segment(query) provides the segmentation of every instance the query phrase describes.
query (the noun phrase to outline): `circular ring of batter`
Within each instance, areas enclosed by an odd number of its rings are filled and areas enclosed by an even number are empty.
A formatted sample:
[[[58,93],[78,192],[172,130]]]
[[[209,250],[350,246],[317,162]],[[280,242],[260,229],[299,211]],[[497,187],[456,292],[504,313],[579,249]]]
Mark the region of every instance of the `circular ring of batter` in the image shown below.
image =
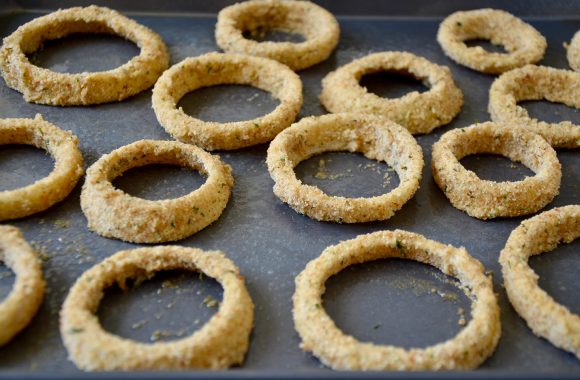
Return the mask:
[[[203,369],[225,369],[233,365],[242,363],[249,344],[249,336],[253,326],[253,303],[237,266],[220,251],[204,251],[194,248],[174,246],[160,246],[122,251],[117,253],[83,273],[70,290],[61,309],[60,326],[61,335],[70,358],[80,369],[92,371],[97,370],[169,370],[198,368]],[[123,284],[126,279],[144,275],[149,277],[158,271],[180,269],[200,272],[218,281],[224,289],[219,308],[209,321],[192,335],[172,342],[142,343],[119,337],[105,331],[100,324],[96,313],[100,302],[104,295],[104,290],[115,283]]]
[[[427,239],[421,235],[399,230],[377,232],[360,236],[326,248],[319,257],[309,262],[306,267],[296,278],[296,290],[293,297],[293,313],[295,328],[302,339],[301,348],[312,353],[326,365],[339,370],[373,370],[377,371],[396,370],[461,370],[474,369],[493,353],[501,334],[500,311],[490,278],[485,275],[483,265],[463,248],[457,248]],[[429,347],[406,349],[389,345],[378,345],[359,341],[339,330],[322,306],[322,297],[327,279],[351,265],[390,257],[409,259],[435,266],[446,274],[458,278],[462,285],[468,289],[473,300],[470,321],[454,338]]]
[[[580,316],[571,312],[567,307],[557,303],[554,299],[538,286],[538,276],[529,266],[528,257],[552,250],[561,242],[569,243],[580,237],[580,205],[570,205],[549,210],[524,221],[511,233],[501,254],[499,260],[502,267],[502,272],[506,291],[509,299],[514,308],[536,335],[546,339],[556,346],[572,353],[580,359]]]
[[[231,172],[231,167],[223,162],[218,156],[212,155],[195,146],[172,141],[141,140],[117,149],[103,156],[88,169],[81,195],[81,207],[88,221],[89,229],[103,236],[136,243],[156,243],[180,240],[197,232],[215,221],[221,214],[228,202],[234,181]],[[194,169],[207,176],[205,183],[194,191],[179,198],[158,200],[149,200],[132,196],[114,187],[111,181],[129,169],[151,164],[171,164]]]
[[[0,71],[8,86],[22,93],[26,102],[60,106],[88,105],[119,101],[136,94],[152,86],[169,64],[169,56],[165,44],[157,33],[111,9],[94,6],[63,9],[35,19],[21,26],[13,33],[5,38],[0,53]],[[58,39],[74,33],[95,33],[116,34],[137,44],[141,50],[140,54],[121,66],[112,70],[97,72],[85,72],[76,74],[58,73],[32,64],[26,56],[40,49],[44,41]]]

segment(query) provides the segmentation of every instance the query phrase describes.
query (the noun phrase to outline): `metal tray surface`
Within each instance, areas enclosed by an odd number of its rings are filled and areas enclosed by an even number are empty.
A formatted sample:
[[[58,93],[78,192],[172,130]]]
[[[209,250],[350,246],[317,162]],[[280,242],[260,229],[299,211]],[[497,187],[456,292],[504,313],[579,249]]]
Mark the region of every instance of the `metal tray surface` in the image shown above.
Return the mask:
[[[384,17],[379,14],[374,17],[340,17],[341,37],[337,51],[325,62],[299,73],[304,83],[304,103],[300,117],[326,113],[317,99],[324,74],[367,53],[388,50],[408,50],[451,68],[455,80],[466,98],[461,114],[449,125],[417,138],[423,150],[426,163],[420,190],[395,216],[386,222],[349,225],[317,222],[295,212],[275,198],[265,163],[266,145],[218,154],[234,168],[235,184],[232,197],[224,213],[213,225],[176,244],[224,251],[240,267],[256,307],[250,348],[243,366],[221,373],[192,372],[170,375],[179,377],[226,376],[298,376],[303,377],[339,375],[323,367],[316,358],[302,352],[292,323],[291,304],[295,276],[326,247],[364,233],[395,228],[421,233],[429,238],[457,246],[464,246],[492,272],[502,311],[502,337],[495,354],[476,371],[464,376],[525,376],[580,377],[580,361],[532,334],[510,305],[503,289],[498,256],[510,233],[524,218],[479,221],[452,207],[433,180],[430,169],[431,146],[447,130],[490,119],[487,112],[488,90],[494,77],[469,70],[446,58],[435,40],[439,17]],[[329,280],[323,304],[340,328],[362,340],[413,347],[429,345],[453,337],[460,329],[461,310],[469,320],[469,299],[455,286],[454,281],[429,266],[402,260],[382,260],[349,268]],[[117,251],[137,246],[90,233],[79,205],[80,184],[65,201],[40,214],[10,222],[19,227],[41,253],[48,286],[44,304],[30,326],[0,350],[0,376],[78,376],[82,375],[67,358],[58,332],[58,312],[70,286],[83,271]],[[215,311],[206,300],[221,298],[221,287],[214,281],[188,273],[174,272],[161,274],[126,292],[113,288],[107,292],[98,313],[106,330],[141,341],[178,339],[197,330]],[[140,139],[170,139],[157,122],[151,106],[149,90],[123,102],[91,107],[60,108],[30,104],[0,81],[0,117],[32,117],[37,113],[79,137],[86,167],[114,149]],[[297,167],[298,177],[330,193],[351,196],[370,196],[395,188],[399,179],[388,167],[352,153],[329,153],[311,158]],[[48,44],[30,59],[43,67],[70,72],[102,70],[115,67],[139,52],[135,46],[117,37],[73,36]],[[223,121],[247,119],[269,112],[278,104],[268,93],[245,86],[219,86],[190,93],[180,102],[186,111],[205,119]],[[213,35],[215,16],[162,14],[131,16],[161,34],[169,47],[172,63],[217,49]],[[580,313],[580,263],[572,251],[578,251],[578,241],[532,259],[531,265],[539,273],[541,286],[576,313]],[[204,181],[198,173],[173,167],[155,165],[129,171],[114,183],[131,194],[151,199],[174,197],[190,192]],[[48,175],[53,163],[49,155],[28,146],[3,146],[0,152],[0,189],[16,188]],[[580,28],[579,12],[560,18],[525,18],[548,39],[549,46],[542,64],[567,69],[563,44]],[[485,179],[516,180],[532,173],[526,168],[501,157],[477,155],[461,161]],[[578,153],[572,150],[557,151],[564,171],[560,194],[546,209],[580,202]],[[380,95],[397,97],[408,91],[425,89],[419,82],[388,73],[363,77],[363,84]],[[580,120],[579,110],[539,101],[524,104],[532,115],[546,120]],[[18,10],[11,2],[0,15],[0,36],[7,36],[20,25],[38,16],[39,12]],[[14,275],[0,265],[0,298],[8,294]],[[374,374],[383,377],[422,377],[426,374],[389,374]],[[57,2],[43,1],[42,6],[58,8]]]

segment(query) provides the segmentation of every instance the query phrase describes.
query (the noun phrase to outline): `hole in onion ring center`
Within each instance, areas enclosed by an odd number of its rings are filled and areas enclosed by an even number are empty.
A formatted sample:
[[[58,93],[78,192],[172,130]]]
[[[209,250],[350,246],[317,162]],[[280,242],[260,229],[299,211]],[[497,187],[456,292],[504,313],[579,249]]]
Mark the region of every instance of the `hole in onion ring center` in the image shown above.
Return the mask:
[[[418,79],[406,71],[382,71],[380,72],[366,74],[361,78],[359,82],[361,86],[366,88],[368,92],[373,93],[376,95],[387,98],[398,98],[403,96],[408,93],[416,91],[420,93],[430,90],[427,86]]]
[[[465,45],[469,47],[474,47],[479,46],[485,50],[492,53],[508,54],[509,53],[505,48],[503,45],[495,45],[490,42],[490,40],[482,39],[470,39],[472,40],[468,40],[464,41]]]
[[[113,186],[133,196],[150,200],[154,200],[178,198],[194,191],[205,183],[206,179],[202,174],[195,170],[174,165],[151,164],[142,167],[132,168],[113,180]]]
[[[54,168],[54,161],[50,155],[44,150],[28,145],[2,145],[0,148],[0,191],[12,190],[30,185],[41,179],[46,177],[51,173]]]
[[[28,55],[30,62],[37,66],[61,73],[71,73],[94,72],[111,70],[121,66],[139,54],[139,48],[133,43],[119,36],[106,34],[78,34],[70,34],[60,39],[45,41],[41,49]]]
[[[396,259],[384,259],[350,266],[328,280],[324,297],[324,308],[340,329],[345,333],[355,336],[358,340],[378,344],[388,344],[406,348],[427,346],[442,342],[455,336],[470,319],[471,300],[457,286],[457,280],[442,273],[437,268],[410,260]]]
[[[553,250],[529,258],[529,265],[539,276],[538,283],[541,289],[547,292],[557,302],[567,307],[573,313],[580,314],[580,304],[578,301],[578,294],[580,294],[580,284],[577,280],[580,275],[580,266],[578,263],[578,255],[580,251],[580,240],[578,239],[568,244],[562,243]]]
[[[101,324],[105,330],[117,335],[144,342],[169,341],[184,338],[191,335],[200,328],[216,313],[223,296],[223,290],[220,284],[213,279],[199,273],[177,270],[157,272],[152,279],[140,278],[127,280],[127,290],[123,291],[116,285],[106,289],[104,298],[99,306],[98,315]]]
[[[524,165],[520,163],[512,161],[504,156],[489,154],[476,154],[465,157],[459,161],[467,169],[472,171],[477,174],[478,177],[484,180],[489,180],[498,182],[503,181],[520,181],[535,175],[535,173]]]
[[[518,102],[518,106],[525,108],[527,110],[530,117],[543,121],[551,123],[558,123],[562,121],[569,121],[576,125],[580,125],[580,110],[572,107],[569,107],[563,104],[549,101],[537,100],[539,101],[524,101]]]
[[[243,33],[244,38],[253,40],[259,42],[269,41],[274,42],[281,42],[300,43],[307,41],[302,34],[289,32],[281,30],[266,28],[268,27],[259,27],[251,31],[246,29]]]
[[[250,86],[238,85],[217,85],[198,89],[188,93],[179,101],[177,107],[181,107],[186,114],[204,121],[212,121],[221,123],[248,120],[251,120],[273,112],[280,102],[268,92]]]
[[[15,279],[15,275],[4,263],[0,261],[0,303],[8,296],[12,289],[14,284]]]
[[[381,195],[389,192],[398,186],[400,181],[396,172],[386,163],[365,158],[362,154],[345,152],[326,152],[302,161],[295,167],[296,177],[306,184],[318,187],[327,194],[333,196],[358,197],[369,197]]]

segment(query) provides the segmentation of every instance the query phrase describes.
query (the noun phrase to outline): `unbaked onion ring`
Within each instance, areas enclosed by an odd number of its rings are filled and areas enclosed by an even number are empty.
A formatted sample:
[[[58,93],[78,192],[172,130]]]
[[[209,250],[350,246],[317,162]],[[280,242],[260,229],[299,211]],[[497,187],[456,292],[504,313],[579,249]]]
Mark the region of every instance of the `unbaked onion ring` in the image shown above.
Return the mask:
[[[249,337],[253,324],[253,304],[237,266],[220,251],[204,251],[194,248],[174,246],[159,246],[118,252],[85,272],[75,283],[66,298],[61,311],[60,327],[61,335],[70,358],[82,370],[167,370],[201,368],[206,369],[225,369],[233,365],[242,363],[249,344]],[[202,273],[217,280],[224,288],[223,297],[218,310],[203,327],[190,336],[173,342],[141,343],[119,337],[103,330],[95,313],[107,287],[141,274],[152,275],[157,271],[183,269]]]
[[[493,82],[489,92],[489,102],[488,109],[492,119],[497,122],[517,124],[543,136],[552,146],[562,148],[575,148],[580,147],[580,125],[576,125],[567,120],[556,123],[550,123],[531,118],[526,109],[517,105],[518,102],[528,100],[545,100],[561,103],[580,110],[580,74],[573,71],[541,66],[528,65],[522,68],[513,70],[503,74]]]
[[[524,320],[535,334],[546,339],[556,346],[572,353],[580,359],[580,316],[571,312],[568,308],[558,303],[549,295],[538,286],[538,275],[528,266],[528,257],[552,250],[562,242],[569,243],[580,237],[580,205],[571,205],[549,210],[524,221],[511,233],[499,259],[501,265],[506,292],[513,307]]]
[[[338,370],[437,370],[472,369],[478,366],[493,353],[501,334],[500,312],[491,279],[485,276],[483,265],[463,248],[457,248],[427,239],[421,235],[399,230],[370,233],[326,248],[319,257],[309,262],[306,267],[296,278],[296,290],[293,297],[293,313],[295,328],[302,339],[301,348],[312,353],[324,364]],[[471,314],[472,318],[464,329],[450,340],[425,348],[404,349],[399,347],[361,342],[340,331],[321,305],[327,279],[350,265],[391,257],[409,259],[437,267],[445,274],[456,277],[468,289],[473,298]]]
[[[500,217],[513,217],[533,213],[543,208],[558,194],[561,180],[561,167],[554,149],[540,136],[515,125],[487,122],[467,127],[448,131],[432,147],[432,170],[435,181],[455,207],[476,218],[489,219]],[[459,160],[466,156],[480,153],[498,154],[523,164],[535,172],[535,176],[528,177],[520,181],[496,182],[479,178],[475,173],[462,166]]]
[[[450,70],[446,67],[434,64],[426,59],[407,52],[398,52],[392,51],[372,54],[354,61],[328,74],[323,80],[323,86],[320,99],[325,108],[331,112],[350,112],[365,113],[383,116],[405,127],[413,134],[428,133],[435,128],[449,123],[460,111],[463,101],[463,95],[460,89],[455,85]],[[358,83],[364,75],[382,71],[407,72],[431,89],[422,93],[414,91],[396,99],[387,99],[369,92]]]
[[[89,105],[123,100],[152,86],[168,65],[169,57],[166,47],[159,35],[148,28],[110,9],[94,6],[78,7],[60,10],[35,19],[21,26],[13,33],[5,38],[0,53],[0,71],[8,86],[22,93],[27,102],[60,106]],[[38,51],[44,41],[58,39],[74,33],[102,33],[119,35],[137,44],[141,50],[140,54],[116,69],[99,72],[71,74],[56,72],[33,65],[25,55]]]
[[[326,60],[338,43],[340,33],[339,24],[333,15],[318,5],[309,1],[261,0],[249,0],[226,7],[219,12],[215,32],[217,44],[225,51],[231,53],[238,53],[264,57],[276,60],[285,64],[294,70],[301,70]],[[247,31],[254,33],[262,28],[300,34],[307,40],[300,43],[266,41],[260,42],[245,38],[243,33]]]
[[[5,225],[0,227],[0,260],[15,273],[16,277],[12,290],[6,298],[0,302],[0,346],[4,345],[29,324],[41,305],[44,295],[45,283],[43,278],[40,260],[37,254],[24,239],[18,228]]]
[[[281,133],[271,143],[267,153],[267,163],[270,174],[275,183],[274,192],[281,200],[298,212],[317,220],[345,223],[355,223],[388,219],[408,201],[412,198],[419,187],[424,162],[421,149],[410,133],[404,128],[388,120],[371,115],[355,114],[331,114],[321,116],[304,118]],[[328,195],[316,187],[304,184],[296,178],[294,167],[307,158],[328,151],[346,151],[363,153],[367,158],[385,162],[395,170],[401,180],[399,186],[388,193],[368,198],[350,198]]]
[[[210,154],[195,146],[171,141],[141,140],[117,149],[103,156],[88,169],[81,195],[81,207],[88,221],[89,228],[101,235],[137,243],[155,243],[179,240],[189,236],[214,222],[221,214],[228,202],[233,184],[230,166],[222,162],[219,157]],[[153,163],[177,165],[194,169],[207,176],[206,182],[193,192],[178,198],[153,201],[131,196],[113,186],[111,181],[127,170],[133,168],[148,165]]]
[[[546,40],[535,28],[509,13],[502,10],[492,9],[478,9],[480,10],[459,11],[450,15],[441,23],[437,35],[437,40],[443,49],[446,55],[456,62],[477,71],[493,74],[499,74],[541,60],[547,47]],[[479,46],[469,47],[464,42],[475,39],[485,39],[496,45],[502,45],[508,53],[500,53],[490,52]]]
[[[580,72],[580,31],[577,31],[573,37],[567,49],[567,57],[570,67],[574,70]]]
[[[79,149],[77,137],[70,132],[62,130],[56,126],[44,120],[38,113],[34,119],[0,119],[0,145],[15,144],[25,144],[34,146],[45,150],[54,158],[55,164],[54,168],[48,176],[39,180],[32,184],[19,189],[0,191],[0,220],[6,220],[24,217],[45,210],[64,199],[74,188],[83,173],[83,159]]]
[[[197,145],[208,150],[222,149],[226,150],[237,149],[270,141],[282,130],[290,126],[299,113],[302,102],[302,84],[299,77],[287,67],[271,59],[234,54],[209,53],[198,57],[188,58],[172,67],[164,73],[154,87],[152,101],[154,111],[160,124],[175,138],[183,142]],[[236,84],[249,85],[269,92],[281,102],[275,110],[268,114],[251,120],[225,123],[203,121],[188,115],[180,108],[176,109],[178,101],[187,93],[203,87],[221,84]]]

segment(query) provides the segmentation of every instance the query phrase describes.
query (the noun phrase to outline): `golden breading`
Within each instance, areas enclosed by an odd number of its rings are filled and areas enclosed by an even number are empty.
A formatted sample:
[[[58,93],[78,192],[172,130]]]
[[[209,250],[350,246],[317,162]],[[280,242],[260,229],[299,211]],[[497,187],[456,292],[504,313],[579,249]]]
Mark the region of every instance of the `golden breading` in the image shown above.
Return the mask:
[[[61,335],[70,358],[80,369],[91,371],[100,370],[166,370],[189,369],[226,369],[231,366],[242,363],[249,344],[249,336],[253,326],[253,303],[237,266],[220,251],[204,251],[194,248],[174,246],[159,246],[121,251],[89,269],[76,281],[65,300],[61,311],[60,326]],[[208,322],[192,335],[172,342],[142,343],[119,337],[105,331],[100,324],[96,313],[105,289],[116,283],[124,284],[125,280],[141,275],[151,277],[155,272],[176,269],[197,271],[217,280],[224,289],[223,298],[217,311]]]
[[[456,12],[448,16],[440,25],[437,35],[437,40],[447,56],[460,64],[477,71],[492,74],[499,74],[531,63],[535,63],[541,60],[547,47],[546,40],[535,28],[509,13],[502,10],[484,9]],[[488,51],[479,46],[468,47],[464,41],[483,39],[488,40],[495,45],[502,45],[508,53],[498,53]]]
[[[46,151],[54,158],[55,164],[54,168],[48,176],[39,180],[32,184],[19,189],[0,191],[0,220],[6,220],[24,217],[45,210],[66,198],[76,185],[83,173],[83,159],[79,149],[77,137],[70,132],[62,130],[56,126],[44,120],[38,113],[34,119],[0,119],[0,145],[13,144],[24,144],[31,145]]]
[[[323,86],[320,99],[325,108],[331,112],[350,112],[371,114],[387,118],[405,127],[413,134],[429,133],[435,128],[449,123],[460,111],[463,101],[463,95],[460,89],[455,85],[450,70],[446,67],[434,64],[426,59],[407,52],[390,51],[372,54],[354,61],[337,69],[326,76],[323,80]],[[424,83],[430,89],[422,93],[415,91],[407,94],[400,98],[392,99],[384,98],[369,92],[359,82],[363,75],[383,71],[406,72]]]
[[[15,273],[16,278],[12,289],[8,296],[0,302],[0,346],[6,344],[18,333],[28,325],[37,312],[43,300],[45,287],[40,260],[37,254],[24,239],[18,228],[4,225],[0,229],[0,260]]]
[[[432,146],[432,169],[434,180],[454,206],[473,217],[486,220],[501,217],[512,217],[530,214],[542,209],[558,194],[561,180],[561,167],[555,151],[541,136],[514,125],[487,122],[449,131]],[[466,156],[479,153],[488,153],[502,155],[516,162],[520,162],[535,172],[534,176],[518,181],[496,182],[479,178],[475,173],[465,168],[459,161]]]
[[[226,7],[219,12],[215,32],[217,44],[226,52],[245,54],[273,59],[282,63],[294,70],[301,70],[326,60],[335,48],[338,43],[340,32],[339,25],[335,17],[323,8],[309,1],[285,0],[249,0]],[[277,30],[289,33],[298,33],[304,37],[305,41],[300,43],[264,41],[260,42],[244,37],[244,32],[257,34],[264,30]]]
[[[580,316],[571,312],[568,308],[558,303],[549,295],[538,286],[538,275],[528,266],[528,257],[555,249],[561,242],[569,243],[580,237],[580,205],[571,205],[549,210],[524,221],[511,233],[499,259],[502,267],[502,272],[506,291],[511,303],[520,316],[524,319],[535,334],[548,340],[556,346],[572,353],[580,359]]]
[[[528,65],[522,68],[513,70],[503,74],[493,82],[489,92],[489,102],[488,109],[492,119],[499,123],[505,123],[516,124],[541,135],[554,147],[563,148],[575,148],[580,147],[580,127],[567,120],[556,123],[550,123],[530,117],[526,109],[518,106],[518,102],[529,100],[545,100],[561,103],[580,110],[580,74],[573,71],[541,66]]]
[[[81,195],[81,207],[88,221],[88,228],[103,236],[115,238],[134,243],[158,243],[183,239],[206,227],[217,219],[227,205],[234,182],[230,166],[222,162],[219,157],[210,154],[195,146],[172,141],[141,140],[117,149],[103,156],[88,169]],[[190,193],[178,198],[153,201],[132,196],[113,186],[111,181],[129,169],[151,164],[171,164],[193,169],[208,177],[202,186]]]
[[[567,57],[570,67],[576,71],[580,71],[580,31],[576,32],[567,48]]]
[[[267,163],[270,174],[275,183],[274,192],[283,202],[287,203],[296,211],[317,220],[345,223],[355,223],[388,219],[408,201],[412,198],[419,187],[424,163],[421,149],[411,134],[404,128],[386,119],[370,115],[360,114],[332,114],[320,116],[304,118],[278,135],[270,145],[267,154]],[[395,170],[400,180],[399,186],[386,194],[367,198],[350,198],[328,195],[316,187],[304,184],[296,178],[294,168],[302,161],[312,156],[327,151],[339,151],[360,152],[370,159],[385,162]]]
[[[197,145],[208,150],[228,150],[246,147],[270,141],[282,130],[290,126],[297,116],[303,101],[301,80],[298,75],[282,64],[269,59],[236,54],[209,53],[198,57],[188,58],[173,66],[162,75],[153,90],[152,104],[159,123],[175,138],[183,142]],[[236,84],[249,85],[269,92],[280,101],[278,107],[269,114],[250,120],[225,123],[203,121],[186,114],[177,104],[184,95],[199,88],[221,84]]]
[[[323,364],[338,370],[388,371],[393,370],[429,371],[436,370],[466,370],[476,368],[492,354],[501,335],[500,312],[491,279],[484,274],[484,266],[463,248],[457,248],[427,239],[421,235],[399,230],[370,233],[326,248],[319,257],[309,262],[306,267],[296,278],[296,290],[293,297],[293,313],[295,328],[302,339],[301,348],[319,358]],[[390,345],[379,345],[359,341],[341,331],[324,310],[322,297],[327,279],[351,265],[390,257],[414,260],[437,267],[445,274],[458,278],[463,286],[468,289],[473,300],[471,312],[472,319],[456,336],[449,340],[429,347],[406,349]]]
[[[113,10],[104,7],[91,6],[63,9],[35,19],[21,26],[13,33],[4,39],[0,54],[0,71],[8,86],[22,93],[26,102],[60,106],[88,105],[119,101],[136,94],[152,86],[164,70],[168,67],[169,57],[165,44],[158,34]],[[116,69],[98,72],[86,72],[75,74],[59,73],[33,65],[25,55],[38,51],[44,41],[58,39],[74,33],[105,33],[119,35],[137,44],[141,50],[140,54]]]

